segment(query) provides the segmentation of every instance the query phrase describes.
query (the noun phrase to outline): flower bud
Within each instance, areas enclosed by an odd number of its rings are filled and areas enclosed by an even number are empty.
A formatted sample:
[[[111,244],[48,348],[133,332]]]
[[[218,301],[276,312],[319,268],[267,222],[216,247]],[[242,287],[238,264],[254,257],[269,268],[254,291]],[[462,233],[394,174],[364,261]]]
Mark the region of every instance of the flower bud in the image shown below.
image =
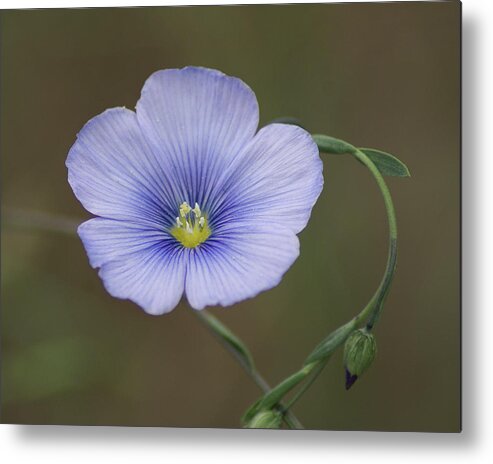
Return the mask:
[[[246,428],[269,429],[276,429],[280,428],[282,421],[282,414],[278,411],[269,410],[265,410],[257,413],[253,418],[246,426]]]
[[[355,383],[358,378],[372,363],[375,358],[377,349],[375,339],[373,335],[364,329],[360,329],[353,332],[346,341],[344,349],[344,364],[346,372],[346,389],[348,390]]]

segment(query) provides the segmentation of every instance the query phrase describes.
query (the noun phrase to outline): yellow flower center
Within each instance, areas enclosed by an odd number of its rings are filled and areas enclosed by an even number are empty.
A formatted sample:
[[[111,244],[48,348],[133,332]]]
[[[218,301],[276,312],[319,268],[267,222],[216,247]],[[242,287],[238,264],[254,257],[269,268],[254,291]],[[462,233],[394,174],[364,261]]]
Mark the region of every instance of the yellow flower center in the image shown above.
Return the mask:
[[[176,219],[176,223],[170,232],[185,248],[194,248],[207,240],[211,233],[211,231],[208,225],[206,216],[201,211],[199,206],[196,202],[193,210],[186,201],[180,205],[179,214],[180,214]]]

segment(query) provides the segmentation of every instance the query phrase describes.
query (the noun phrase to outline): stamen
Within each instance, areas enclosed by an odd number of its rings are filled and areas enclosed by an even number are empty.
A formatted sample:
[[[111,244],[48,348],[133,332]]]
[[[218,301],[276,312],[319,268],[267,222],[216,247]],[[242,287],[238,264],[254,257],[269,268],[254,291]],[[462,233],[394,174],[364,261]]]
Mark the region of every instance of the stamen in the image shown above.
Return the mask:
[[[193,211],[198,219],[201,215],[201,211],[199,206],[197,202],[196,201]]]
[[[176,217],[176,224],[170,231],[173,236],[184,246],[188,248],[194,248],[205,241],[210,236],[211,231],[207,223],[207,217],[203,213],[197,202],[196,201],[193,210],[185,200],[179,207],[179,216]]]

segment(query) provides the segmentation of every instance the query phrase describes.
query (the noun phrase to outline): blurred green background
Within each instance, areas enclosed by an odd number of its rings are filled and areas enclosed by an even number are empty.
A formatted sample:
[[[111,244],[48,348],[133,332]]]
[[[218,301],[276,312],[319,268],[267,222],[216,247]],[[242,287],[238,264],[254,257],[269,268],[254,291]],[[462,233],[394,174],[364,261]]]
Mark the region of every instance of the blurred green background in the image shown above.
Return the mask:
[[[279,116],[297,116],[311,132],[326,133],[358,145],[383,149],[400,157],[411,169],[412,179],[388,179],[397,210],[400,237],[397,275],[376,333],[379,346],[377,360],[351,391],[345,392],[341,353],[336,355],[313,387],[293,409],[306,427],[320,429],[415,431],[458,431],[460,424],[460,254],[459,250],[460,158],[459,3],[406,3],[5,11],[1,15],[1,151],[2,173],[1,288],[1,422],[44,424],[97,424],[202,427],[239,427],[239,416],[260,393],[248,377],[183,304],[167,316],[151,317],[129,302],[108,296],[76,236],[12,227],[12,211],[35,211],[70,217],[80,222],[89,216],[71,193],[64,161],[77,132],[89,118],[112,106],[134,107],[145,79],[155,70],[192,64],[215,68],[243,79],[256,93],[261,109],[261,125]],[[350,157],[324,157],[325,188],[301,237],[301,255],[278,287],[231,308],[212,310],[250,346],[261,373],[273,384],[295,371],[322,337],[357,313],[372,295],[384,270],[387,248],[387,226],[382,199],[370,174]]]

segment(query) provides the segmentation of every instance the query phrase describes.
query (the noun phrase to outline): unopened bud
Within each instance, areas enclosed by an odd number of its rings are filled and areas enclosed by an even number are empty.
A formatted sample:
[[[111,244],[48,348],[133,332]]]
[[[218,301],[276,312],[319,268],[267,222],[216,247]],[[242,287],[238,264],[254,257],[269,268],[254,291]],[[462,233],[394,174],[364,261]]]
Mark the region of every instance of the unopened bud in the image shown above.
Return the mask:
[[[374,360],[377,352],[375,337],[364,329],[360,329],[353,332],[346,341],[344,349],[344,364],[346,372],[346,389],[349,389],[363,372],[367,370]]]
[[[278,411],[269,410],[265,410],[257,413],[253,418],[246,426],[246,428],[267,429],[276,429],[280,428],[282,421],[282,414]]]

